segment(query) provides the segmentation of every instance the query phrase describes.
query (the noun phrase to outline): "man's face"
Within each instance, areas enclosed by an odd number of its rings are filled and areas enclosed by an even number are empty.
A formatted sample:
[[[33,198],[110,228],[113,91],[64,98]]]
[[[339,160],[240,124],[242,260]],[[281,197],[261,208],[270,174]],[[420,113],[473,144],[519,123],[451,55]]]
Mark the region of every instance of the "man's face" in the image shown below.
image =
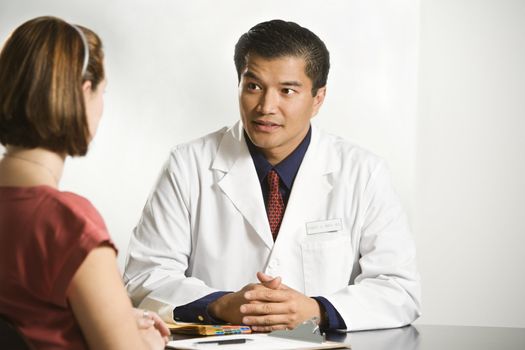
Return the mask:
[[[263,153],[268,161],[274,165],[286,158],[300,143],[308,132],[311,118],[316,115],[324,99],[325,93],[325,87],[319,89],[315,97],[311,94],[312,82],[305,72],[305,62],[303,58],[288,56],[271,59],[267,59],[254,55],[248,55],[247,64],[241,75],[241,80],[239,86],[239,98],[240,112],[245,130],[251,140]]]

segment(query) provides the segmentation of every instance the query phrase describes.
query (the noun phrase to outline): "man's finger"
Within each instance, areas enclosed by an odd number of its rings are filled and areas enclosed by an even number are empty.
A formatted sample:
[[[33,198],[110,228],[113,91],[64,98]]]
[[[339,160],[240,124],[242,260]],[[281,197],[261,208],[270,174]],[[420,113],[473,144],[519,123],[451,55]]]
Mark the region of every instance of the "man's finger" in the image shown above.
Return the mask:
[[[284,330],[291,329],[286,325],[274,325],[270,326],[253,326],[251,327],[252,331],[257,332],[270,332],[276,330]]]
[[[259,281],[262,283],[268,282],[274,279],[274,277],[270,275],[264,273],[260,271],[256,273],[256,275]]]
[[[283,290],[277,290],[266,288],[259,289],[248,291],[244,294],[244,298],[249,301],[253,301],[257,300],[259,301],[274,302],[282,302],[288,300],[289,296],[287,292]]]
[[[273,289],[278,289],[281,285],[282,280],[281,277],[274,277],[266,274],[262,272],[257,272],[257,277],[258,279],[265,287]]]
[[[288,313],[289,307],[285,304],[281,303],[252,303],[248,304],[243,304],[240,308],[240,312],[246,315],[262,315],[279,314],[283,314]]]
[[[268,288],[273,289],[279,289],[281,286],[281,281],[282,281],[281,277],[277,277],[267,282],[264,282],[263,285]]]
[[[252,316],[244,316],[242,319],[242,323],[246,325],[253,326],[260,326],[267,327],[271,326],[284,325],[286,326],[292,324],[291,315],[283,314],[279,315],[274,315]]]

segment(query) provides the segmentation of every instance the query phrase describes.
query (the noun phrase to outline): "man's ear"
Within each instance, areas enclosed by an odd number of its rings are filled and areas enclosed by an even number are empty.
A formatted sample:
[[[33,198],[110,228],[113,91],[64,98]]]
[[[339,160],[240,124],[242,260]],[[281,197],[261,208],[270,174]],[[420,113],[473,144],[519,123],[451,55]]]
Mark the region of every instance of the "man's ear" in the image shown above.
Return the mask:
[[[313,113],[312,117],[316,115],[318,112],[324,101],[326,94],[326,86],[323,87],[318,89],[316,94],[313,98]]]

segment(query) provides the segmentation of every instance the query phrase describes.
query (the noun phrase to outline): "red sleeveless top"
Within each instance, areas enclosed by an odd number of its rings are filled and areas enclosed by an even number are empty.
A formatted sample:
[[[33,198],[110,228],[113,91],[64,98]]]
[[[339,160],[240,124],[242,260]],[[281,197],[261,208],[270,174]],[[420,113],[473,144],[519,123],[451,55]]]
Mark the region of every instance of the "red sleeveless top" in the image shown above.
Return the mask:
[[[91,250],[103,244],[108,244],[116,250],[110,238],[103,220],[91,203],[83,197],[46,186],[33,187],[0,187],[0,314],[9,320],[25,335],[36,349],[88,349],[87,344],[66,297],[68,286],[78,268]]]

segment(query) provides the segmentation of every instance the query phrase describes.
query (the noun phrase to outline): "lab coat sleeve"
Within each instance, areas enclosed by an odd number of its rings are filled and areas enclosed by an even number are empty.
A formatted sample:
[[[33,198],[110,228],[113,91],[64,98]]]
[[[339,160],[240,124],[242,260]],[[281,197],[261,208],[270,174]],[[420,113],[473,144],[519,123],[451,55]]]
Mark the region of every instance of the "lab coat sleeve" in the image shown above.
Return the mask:
[[[190,189],[192,185],[189,181],[198,181],[188,173],[188,160],[175,148],[163,169],[157,183],[146,204],[141,218],[131,237],[124,275],[127,290],[135,306],[155,311],[166,321],[173,322],[173,311],[175,307],[187,304],[204,296],[217,291],[207,286],[199,279],[186,276],[189,264],[192,247],[192,240],[190,206]]]
[[[420,281],[416,266],[415,245],[410,233],[408,222],[396,193],[391,184],[387,168],[384,162],[380,162],[372,172],[363,193],[360,235],[358,244],[360,272],[349,286],[331,295],[325,296],[335,307],[343,318],[348,331],[354,331],[368,329],[391,328],[407,325],[420,316]]]

